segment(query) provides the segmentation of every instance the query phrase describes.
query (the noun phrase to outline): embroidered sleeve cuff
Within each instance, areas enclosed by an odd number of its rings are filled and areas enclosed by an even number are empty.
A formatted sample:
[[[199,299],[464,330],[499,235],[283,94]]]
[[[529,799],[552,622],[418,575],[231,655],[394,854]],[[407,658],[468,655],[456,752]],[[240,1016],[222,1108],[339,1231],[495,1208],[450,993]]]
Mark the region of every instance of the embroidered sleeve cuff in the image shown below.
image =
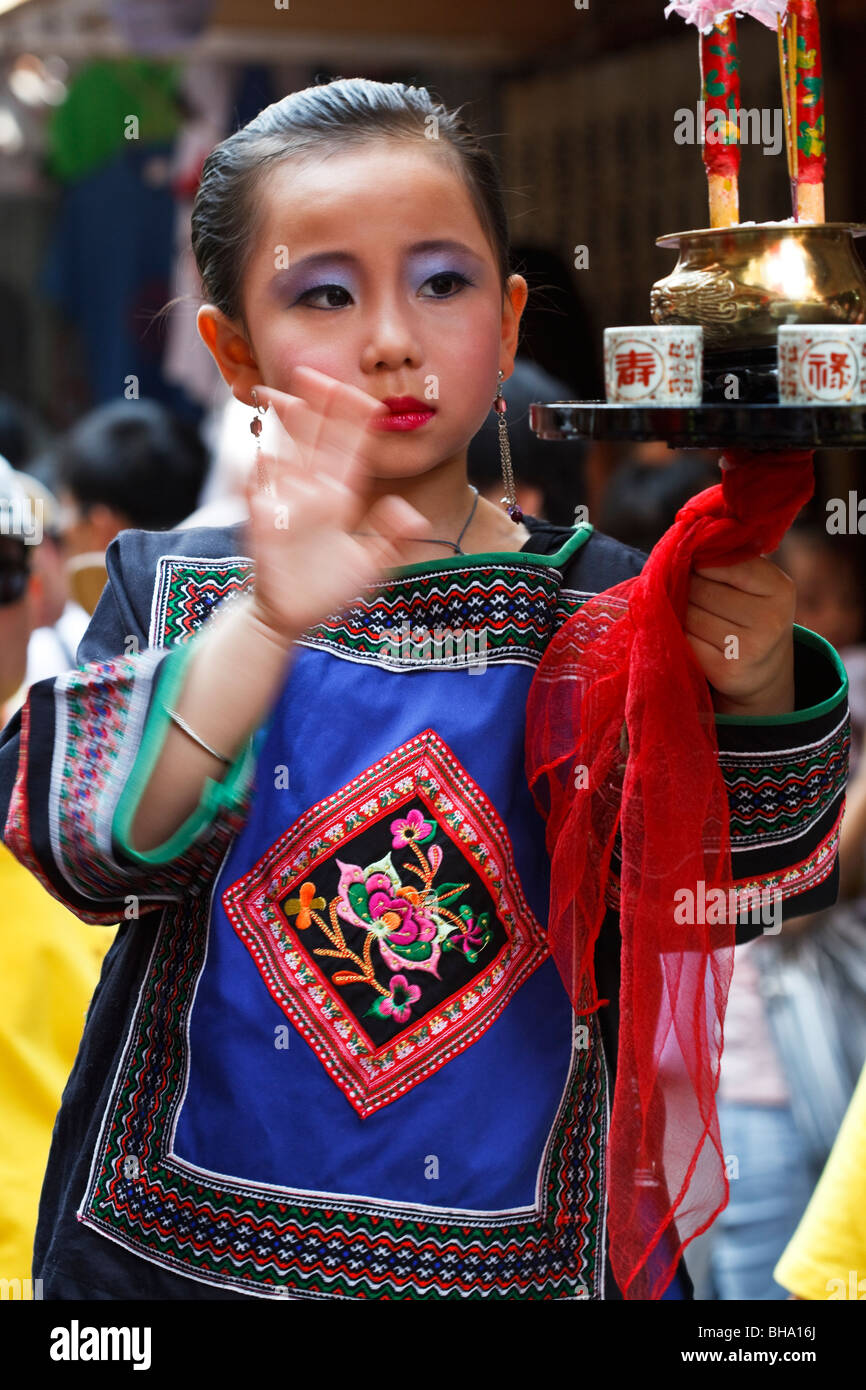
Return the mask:
[[[781,927],[782,920],[831,906],[836,900],[838,878],[837,849],[847,776],[850,739],[847,674],[835,650],[820,636],[797,625],[795,632],[796,709],[786,715],[755,717],[718,715],[716,719],[720,764],[729,795],[732,866],[743,900],[757,904],[756,891],[761,893],[766,904],[771,899],[782,906],[771,928],[765,922],[743,932],[741,939]]]
[[[161,752],[171,722],[168,709],[173,708],[182,686],[188,661],[195,642],[194,638],[172,650],[166,658],[148,715],[139,752],[116,809],[112,826],[114,844],[126,861],[144,865],[168,864],[186,854],[217,820],[236,818],[245,806],[250,791],[256,760],[256,735],[251,736],[222,779],[206,778],[198,805],[172,835],[161,844],[147,851],[136,851],[130,844],[131,828],[145,787]]]
[[[848,689],[848,677],[840,657],[833,647],[823,638],[813,631],[796,624],[794,628],[795,673],[795,709],[791,712],[777,715],[751,716],[717,714],[715,718],[721,744],[723,737],[721,730],[723,726],[766,727],[802,724],[847,701]]]

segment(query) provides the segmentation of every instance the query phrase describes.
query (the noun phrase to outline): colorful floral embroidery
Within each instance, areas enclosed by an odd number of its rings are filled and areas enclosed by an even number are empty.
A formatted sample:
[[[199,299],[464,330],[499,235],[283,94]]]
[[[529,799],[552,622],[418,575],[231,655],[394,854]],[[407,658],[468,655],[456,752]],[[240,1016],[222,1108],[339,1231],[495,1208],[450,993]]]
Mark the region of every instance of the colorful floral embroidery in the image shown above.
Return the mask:
[[[363,867],[336,859],[340,874],[336,898],[329,903],[329,921],[315,907],[324,908],[326,899],[314,896],[317,886],[309,880],[301,885],[299,898],[289,898],[283,908],[288,918],[294,917],[296,929],[305,931],[317,924],[331,945],[311,947],[314,955],[349,961],[357,970],[336,970],[331,977],[334,984],[366,983],[378,994],[364,1014],[406,1022],[422,990],[397,974],[384,985],[377,975],[372,950],[374,941],[386,969],[427,971],[438,979],[442,950],[460,949],[472,964],[493,939],[489,911],[477,915],[465,901],[456,912],[449,908],[471,884],[435,883],[435,875],[444,858],[441,846],[429,843],[427,855],[419,848],[433,839],[437,826],[414,807],[405,818],[391,822],[392,848],[412,847],[421,865],[406,863],[404,872],[420,875],[422,888],[402,880],[389,852],[382,861]],[[364,933],[360,954],[348,946],[338,918]],[[393,987],[399,983],[402,993],[398,1008]]]
[[[839,837],[844,807],[840,807],[840,812],[835,824],[815,848],[799,862],[782,871],[769,872],[738,880],[735,886],[743,906],[741,910],[748,911],[754,902],[756,893],[778,893],[783,901],[800,896],[812,889],[829,877],[833,870],[838,853]]]
[[[515,869],[507,830],[487,798],[438,735],[429,728],[300,817],[247,874],[225,889],[221,899],[231,922],[249,949],[274,999],[312,1045],[332,1077],[362,1117],[388,1104],[474,1042],[494,1022],[513,993],[547,955],[544,932],[525,899]]]

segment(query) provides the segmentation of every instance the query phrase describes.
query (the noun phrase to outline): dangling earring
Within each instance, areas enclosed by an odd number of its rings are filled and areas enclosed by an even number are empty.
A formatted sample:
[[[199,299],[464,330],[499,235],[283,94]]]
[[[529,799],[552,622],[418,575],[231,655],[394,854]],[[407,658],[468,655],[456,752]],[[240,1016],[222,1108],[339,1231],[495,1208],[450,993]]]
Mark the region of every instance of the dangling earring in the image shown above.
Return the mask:
[[[499,380],[494,405],[498,418],[500,452],[506,495],[500,501],[506,505],[509,517],[518,525],[523,519],[523,513],[516,500],[514,478],[511,460],[510,445],[505,415],[506,402],[502,394],[502,381],[505,373],[499,368]]]
[[[260,417],[265,415],[269,407],[266,403],[263,407],[259,402],[256,390],[252,388],[251,393],[256,413],[250,423],[250,430],[255,440],[255,459],[257,470],[258,488],[270,496],[271,490],[261,449],[260,438],[263,427],[263,423]]]

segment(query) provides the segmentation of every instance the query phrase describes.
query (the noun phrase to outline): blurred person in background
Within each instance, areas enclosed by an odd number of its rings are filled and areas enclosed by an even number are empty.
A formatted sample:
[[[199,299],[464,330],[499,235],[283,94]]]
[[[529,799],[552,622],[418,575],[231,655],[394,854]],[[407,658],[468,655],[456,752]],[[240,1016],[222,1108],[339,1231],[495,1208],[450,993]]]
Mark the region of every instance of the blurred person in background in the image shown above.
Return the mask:
[[[34,516],[38,516],[41,541],[30,547],[30,556],[34,599],[33,628],[28,649],[25,687],[34,681],[55,674],[75,664],[75,653],[88,619],[87,613],[71,599],[60,527],[60,513],[57,499],[31,469],[48,449],[49,432],[35,414],[9,395],[0,392],[0,454],[17,473],[17,483],[31,502]]]
[[[32,547],[31,564],[34,586],[33,630],[28,644],[25,687],[75,666],[77,648],[89,620],[89,613],[71,596],[69,576],[60,525],[60,508],[56,498],[36,477],[18,472],[17,478],[40,520],[41,541]]]
[[[60,527],[72,597],[91,615],[106,581],[104,553],[111,540],[123,529],[166,530],[176,525],[194,509],[208,469],[208,455],[196,426],[174,416],[168,408],[152,400],[121,400],[100,407],[90,412],[59,438],[31,469],[56,495],[60,504]]]
[[[866,899],[863,895],[866,858],[866,759],[861,754],[866,722],[866,669],[863,543],[859,537],[829,535],[821,525],[799,523],[788,533],[774,559],[794,578],[797,594],[796,623],[820,634],[836,648],[848,673],[852,736],[850,780],[840,838],[840,883],[838,904],[822,912],[789,921],[780,934],[760,936],[737,951],[728,1007],[718,1109],[723,1146],[733,1170],[730,1201],[710,1232],[710,1281],[704,1296],[724,1299],[777,1300],[788,1296],[773,1270],[810,1200],[866,1058]],[[842,728],[827,745],[815,749],[815,777],[824,775],[830,758],[841,755]],[[759,803],[743,812],[759,817]]]
[[[8,462],[0,456],[0,513],[4,522],[0,534],[0,721],[6,722],[6,704],[23,683],[26,671],[27,648],[37,601],[31,568],[31,549],[26,542],[19,517],[26,504],[26,496]]]
[[[866,732],[866,598],[866,540],[856,536],[830,534],[823,525],[813,522],[798,523],[788,534],[779,550],[779,561],[795,581],[797,592],[797,623],[823,635],[825,630],[834,634],[850,683],[850,708],[855,747],[852,751],[852,772],[859,752],[858,737]]]
[[[40,451],[47,447],[49,435],[47,429],[34,413],[8,394],[0,392],[0,454],[13,469],[21,471],[27,469],[30,462]]]
[[[29,1280],[39,1197],[55,1115],[78,1048],[87,1008],[98,978],[101,962],[115,932],[83,923],[47,892],[0,841],[0,1280]],[[0,510],[4,518],[0,549],[0,718],[5,722],[5,711],[24,681],[31,630],[43,610],[40,578],[33,561],[40,547],[29,545],[16,521],[28,504],[25,479],[0,458]]]
[[[551,377],[567,384],[564,394],[549,399],[596,400],[605,398],[601,357],[601,332],[596,330],[592,315],[578,289],[580,276],[558,253],[545,247],[525,243],[513,245],[515,268],[524,275],[530,290],[521,323],[520,338],[522,356]]]
[[[69,557],[104,551],[119,531],[132,527],[150,530],[169,530],[195,508],[207,470],[207,454],[196,427],[176,417],[160,403],[148,400],[120,401],[107,404],[87,414],[55,445],[53,453],[57,495],[61,504],[64,545]]]
[[[649,552],[674,521],[679,510],[691,497],[720,481],[718,458],[712,451],[670,449],[666,444],[649,443],[632,446],[601,485],[597,518],[592,516],[600,530],[637,549]]]

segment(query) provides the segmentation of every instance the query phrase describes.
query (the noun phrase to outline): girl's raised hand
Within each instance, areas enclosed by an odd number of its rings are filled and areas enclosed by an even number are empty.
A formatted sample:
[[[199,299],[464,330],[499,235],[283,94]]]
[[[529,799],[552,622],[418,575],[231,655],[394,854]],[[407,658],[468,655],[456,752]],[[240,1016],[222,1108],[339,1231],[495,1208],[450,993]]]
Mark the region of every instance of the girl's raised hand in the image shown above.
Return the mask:
[[[293,641],[306,629],[336,611],[388,568],[404,562],[403,544],[409,536],[424,537],[432,528],[425,517],[398,495],[385,495],[367,508],[364,498],[365,480],[380,439],[371,422],[388,410],[367,394],[304,365],[295,369],[290,380],[296,395],[257,385],[257,398],[272,405],[289,438],[277,454],[263,455],[271,491],[261,491],[254,475],[247,481],[246,494],[250,514],[249,533],[256,573],[254,613],[282,641]]]

